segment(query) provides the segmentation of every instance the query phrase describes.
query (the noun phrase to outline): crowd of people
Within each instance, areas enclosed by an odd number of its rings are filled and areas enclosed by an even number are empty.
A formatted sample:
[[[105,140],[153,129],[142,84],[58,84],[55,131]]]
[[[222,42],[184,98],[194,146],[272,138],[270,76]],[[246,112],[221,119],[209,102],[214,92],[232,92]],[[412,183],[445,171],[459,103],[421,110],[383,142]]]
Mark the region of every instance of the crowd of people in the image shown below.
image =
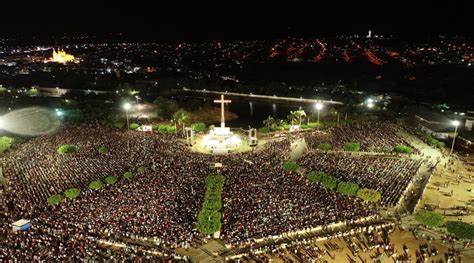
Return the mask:
[[[376,190],[380,192],[382,196],[381,202],[383,205],[392,206],[396,205],[402,195],[410,182],[414,177],[422,163],[422,160],[415,160],[407,158],[401,158],[385,157],[369,155],[348,155],[344,153],[330,153],[312,152],[304,156],[298,160],[299,164],[311,171],[322,171],[343,181],[348,181],[356,183],[362,188],[368,188]]]
[[[252,152],[222,156],[215,156],[191,152],[175,134],[158,134],[134,131],[123,131],[90,122],[63,127],[55,133],[34,138],[12,150],[1,158],[4,176],[9,180],[1,189],[1,216],[0,261],[7,259],[30,261],[49,258],[67,261],[99,258],[126,259],[132,255],[142,255],[146,258],[155,256],[135,246],[132,253],[112,252],[105,249],[97,240],[128,243],[124,240],[141,240],[161,247],[169,257],[173,256],[172,247],[187,247],[197,233],[195,227],[196,218],[202,205],[205,189],[204,178],[215,170],[214,163],[223,163],[220,172],[226,177],[223,194],[222,223],[221,236],[230,243],[239,244],[247,241],[325,225],[337,222],[348,222],[372,215],[376,212],[368,208],[358,199],[345,196],[310,183],[299,174],[283,170],[281,165],[291,149],[289,138],[268,142],[263,148]],[[337,155],[328,154],[303,157],[301,163],[305,165],[337,172],[341,178],[354,180],[363,186],[380,190],[385,204],[393,202],[418,164],[412,161],[389,160],[343,158]],[[62,193],[68,188],[79,188],[82,192],[77,199],[64,201],[55,206],[48,205],[47,200],[49,196]],[[32,227],[29,231],[10,232],[10,223],[23,218],[31,220]],[[87,189],[92,180],[103,180],[108,176],[115,176],[119,178],[115,185],[106,185],[98,190]],[[66,143],[76,146],[76,152],[68,154],[58,154],[57,147]],[[136,176],[128,180],[121,176],[128,170]],[[106,147],[109,151],[104,154],[97,152],[100,146]],[[375,139],[371,147],[380,147]],[[138,172],[137,167],[145,167],[144,171]]]
[[[310,149],[317,149],[321,143],[327,143],[331,144],[334,150],[343,150],[346,143],[354,142],[360,144],[360,151],[369,152],[376,152],[385,153],[390,152],[398,145],[410,146],[410,143],[396,133],[401,129],[394,124],[383,122],[364,122],[332,127],[322,131],[316,131],[309,133],[305,133],[303,136]],[[413,147],[411,147],[415,154],[418,151]]]

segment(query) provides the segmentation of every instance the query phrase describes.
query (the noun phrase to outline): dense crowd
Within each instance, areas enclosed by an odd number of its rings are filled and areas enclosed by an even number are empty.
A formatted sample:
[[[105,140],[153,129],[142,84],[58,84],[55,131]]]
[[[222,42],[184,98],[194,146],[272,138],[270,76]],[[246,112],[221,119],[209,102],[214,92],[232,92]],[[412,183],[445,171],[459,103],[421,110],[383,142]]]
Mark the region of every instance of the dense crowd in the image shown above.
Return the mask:
[[[176,135],[123,131],[93,123],[85,123],[63,128],[54,134],[36,137],[14,149],[2,158],[3,172],[9,183],[1,188],[0,215],[0,260],[11,259],[22,261],[32,261],[48,258],[66,261],[97,258],[126,259],[133,256],[151,258],[157,255],[145,251],[138,246],[132,248],[128,245],[117,252],[107,250],[98,240],[127,243],[127,240],[141,240],[158,246],[172,258],[172,247],[189,245],[196,233],[195,226],[197,215],[201,207],[205,189],[204,178],[215,170],[214,164],[220,162],[224,166],[219,170],[226,178],[223,195],[222,237],[229,242],[237,244],[251,240],[299,230],[304,230],[337,222],[348,222],[375,214],[356,198],[347,197],[308,182],[297,173],[284,171],[281,166],[290,149],[290,141],[286,138],[279,141],[268,142],[263,148],[252,152],[225,156],[214,156],[190,152]],[[370,161],[371,166],[361,170],[361,163],[354,158],[344,158],[329,154],[316,157],[327,163],[327,169],[332,169],[351,179],[359,176],[361,185],[381,190],[385,203],[393,202],[417,164],[403,161]],[[48,205],[46,201],[48,197],[74,187],[81,188],[81,195],[75,200],[66,200],[56,206]],[[115,185],[105,186],[99,190],[88,190],[88,185],[91,181],[99,179],[103,181],[106,176],[116,176],[120,178]],[[14,234],[9,231],[11,223],[22,218],[32,220],[32,229]],[[62,155],[57,153],[57,148],[66,142],[77,147],[77,152]],[[128,170],[136,175],[129,180],[123,178],[122,174]],[[347,166],[344,171],[339,167],[329,166],[335,161]],[[302,161],[304,165],[313,165],[314,161],[307,156]],[[108,148],[108,153],[100,154],[97,149],[101,146]],[[144,172],[136,171],[139,166],[146,167]],[[402,179],[389,181],[391,175]]]
[[[419,160],[414,160],[407,158],[399,158],[364,155],[357,155],[353,156],[342,153],[327,153],[313,152],[304,156],[298,161],[301,165],[309,170],[322,171],[343,181],[348,181],[356,183],[362,188],[368,188],[376,190],[380,192],[382,196],[382,204],[392,206],[396,204],[417,172],[422,162]]]
[[[358,123],[340,126],[335,126],[325,130],[304,134],[304,138],[310,149],[317,149],[318,145],[322,143],[327,143],[331,144],[334,150],[343,150],[345,144],[351,142],[360,143],[360,151],[369,152],[391,152],[396,145],[411,146],[407,141],[397,134],[399,127],[393,124],[384,122],[364,122],[362,123]],[[415,148],[411,147],[416,152],[417,152]]]

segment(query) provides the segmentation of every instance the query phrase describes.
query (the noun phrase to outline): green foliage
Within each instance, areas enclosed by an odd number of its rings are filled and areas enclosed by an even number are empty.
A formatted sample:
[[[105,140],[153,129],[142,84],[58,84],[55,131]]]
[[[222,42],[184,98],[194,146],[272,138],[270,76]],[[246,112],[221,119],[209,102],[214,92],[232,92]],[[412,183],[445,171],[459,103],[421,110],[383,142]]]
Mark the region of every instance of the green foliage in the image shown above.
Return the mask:
[[[474,238],[474,225],[465,222],[457,221],[448,221],[447,223],[446,221],[447,231],[450,233],[461,239],[473,240]]]
[[[288,171],[293,172],[299,169],[299,165],[293,162],[287,162],[282,165],[282,166],[284,170]]]
[[[353,151],[351,152],[359,151],[360,149],[360,145],[359,143],[351,142],[350,143],[346,143],[344,146],[344,150],[347,151]]]
[[[104,147],[105,146],[100,146],[98,149],[99,154],[104,154],[108,152],[108,148]]]
[[[270,129],[269,129],[266,127],[261,127],[263,128],[258,128],[258,132],[262,134],[265,134],[271,132]]]
[[[180,109],[175,112],[174,112],[172,116],[173,120],[174,120],[180,125],[187,124],[191,116],[191,113],[183,109]]]
[[[143,166],[141,166],[137,168],[137,172],[139,173],[143,173],[145,171],[145,167]]]
[[[357,196],[366,202],[378,202],[381,198],[381,193],[375,190],[366,188],[363,188],[357,191]]]
[[[319,123],[315,122],[311,122],[305,126],[309,127],[307,128],[312,128],[312,129],[316,128],[320,128],[322,126],[322,122]]]
[[[326,188],[331,189],[335,189],[337,186],[339,182],[339,179],[335,178],[336,177],[328,176],[326,175],[321,178],[321,185]]]
[[[130,179],[134,176],[133,173],[132,173],[128,171],[124,173],[123,176],[125,179]]]
[[[72,188],[68,189],[64,192],[64,196],[70,199],[74,199],[77,198],[80,194],[80,190],[77,188]]]
[[[196,132],[200,132],[206,129],[206,124],[202,122],[197,122],[199,123],[194,123],[191,125],[192,129]]]
[[[38,96],[40,93],[38,89],[36,88],[32,88],[30,89],[25,93],[29,96]]]
[[[445,222],[444,216],[440,214],[435,212],[423,210],[416,212],[415,217],[416,220],[420,223],[427,226],[434,227],[438,227],[442,226]]]
[[[15,139],[6,136],[2,136],[1,138],[0,136],[0,153],[2,153],[10,148],[15,141]]]
[[[409,147],[399,144],[394,147],[394,151],[397,153],[411,154],[412,153],[412,149]]]
[[[175,133],[176,131],[176,127],[172,125],[166,125],[160,124],[158,125],[153,125],[152,127],[153,131],[157,131],[161,133]]]
[[[103,183],[99,180],[94,180],[96,181],[92,181],[89,185],[89,188],[93,190],[97,190],[103,187]]]
[[[437,146],[440,142],[440,141],[436,139],[431,135],[430,134],[426,136],[426,139],[429,145]]]
[[[322,143],[318,145],[318,149],[322,151],[328,151],[332,149],[332,145],[328,143]]]
[[[340,182],[337,186],[337,191],[345,195],[354,196],[356,195],[359,188],[359,185],[355,183],[349,182]]]
[[[324,172],[320,171],[310,171],[306,176],[309,181],[313,183],[320,182],[321,182],[322,178],[326,176],[326,174]]]
[[[76,147],[74,145],[68,144],[64,144],[60,146],[57,151],[59,154],[63,154],[72,153],[76,151]]]
[[[113,126],[117,128],[121,129],[125,126],[125,122],[119,121],[115,121],[117,122],[114,122]]]
[[[55,194],[57,195],[53,195],[49,197],[48,198],[47,200],[48,204],[52,205],[56,205],[58,204],[63,200],[63,196],[59,194]]]
[[[209,235],[214,233],[220,230],[221,226],[221,213],[219,212],[222,207],[222,194],[225,177],[219,174],[210,174],[205,178],[206,192],[204,198],[203,206],[201,212],[199,213],[196,225],[199,232],[205,235]]]
[[[130,125],[130,129],[135,130],[139,128],[141,126],[137,123],[133,123],[131,124]]]
[[[210,235],[220,230],[221,228],[221,213],[217,211],[203,209],[199,214],[196,226],[198,231],[203,234],[206,235]]]
[[[104,179],[106,180],[104,180],[107,185],[112,185],[116,183],[117,181],[117,177],[113,176],[109,176]]]
[[[440,148],[438,149],[443,149],[445,147],[445,143],[440,141],[436,144],[436,147]]]

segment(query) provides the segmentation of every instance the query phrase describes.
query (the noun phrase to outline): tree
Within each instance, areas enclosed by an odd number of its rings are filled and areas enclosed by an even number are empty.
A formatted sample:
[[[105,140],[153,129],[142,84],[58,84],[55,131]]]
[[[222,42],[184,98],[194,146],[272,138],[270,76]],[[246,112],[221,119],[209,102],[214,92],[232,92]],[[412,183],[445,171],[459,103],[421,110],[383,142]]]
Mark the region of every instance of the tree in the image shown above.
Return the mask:
[[[117,177],[113,176],[109,176],[104,179],[106,180],[104,180],[107,185],[112,185],[116,183],[117,181]]]
[[[0,153],[2,153],[11,147],[15,140],[13,138],[5,136],[1,136],[3,137],[0,137]]]
[[[287,162],[283,164],[283,169],[287,171],[293,172],[299,169],[299,165],[293,162]]]
[[[328,176],[326,175],[321,178],[321,185],[326,188],[331,189],[335,189],[337,186],[339,182],[339,179],[335,178],[336,177]]]
[[[132,173],[128,171],[124,173],[123,176],[125,179],[131,179],[133,177],[133,173]]]
[[[133,130],[135,130],[139,128],[141,126],[137,123],[131,123],[130,125],[130,129]]]
[[[394,151],[397,153],[411,154],[412,153],[412,149],[409,147],[399,144],[394,147]]]
[[[89,185],[89,188],[93,190],[97,190],[103,187],[103,183],[99,180],[94,180],[96,181],[92,181]]]
[[[357,196],[366,202],[378,202],[381,198],[381,193],[375,190],[366,188],[362,188],[357,191]]]
[[[305,117],[306,115],[305,111],[301,109],[300,110],[292,111],[290,111],[290,113],[289,117],[291,121],[292,125],[293,125],[295,120],[298,120],[299,125],[301,126],[302,117]]]
[[[206,124],[202,122],[197,122],[199,123],[194,123],[191,125],[192,129],[196,132],[200,132],[206,129]]]
[[[210,235],[220,230],[221,228],[221,213],[217,211],[203,209],[198,215],[198,219],[196,224],[197,230],[201,233],[205,235]]]
[[[328,143],[322,143],[318,145],[318,150],[324,151],[328,151],[332,149],[332,145]]]
[[[184,135],[184,131],[186,123],[188,123],[189,120],[191,116],[191,113],[183,109],[180,109],[174,113],[173,114],[172,118],[178,123],[178,125],[182,126],[182,129]]]
[[[143,173],[145,171],[145,167],[143,166],[141,166],[137,168],[138,173]]]
[[[435,212],[423,210],[416,212],[415,217],[416,220],[420,223],[427,226],[432,227],[438,227],[442,226],[445,222],[445,221],[444,217],[440,214]]]
[[[99,154],[106,154],[108,152],[108,148],[107,148],[104,146],[100,146],[98,149]]]
[[[60,146],[57,151],[59,154],[63,154],[72,153],[76,151],[76,147],[74,145],[68,144],[64,144]]]
[[[64,192],[64,196],[70,199],[74,199],[77,198],[80,194],[80,190],[77,188],[72,188],[68,189]]]
[[[203,234],[208,235],[215,233],[221,229],[221,214],[219,211],[222,207],[222,193],[225,179],[223,175],[217,174],[210,174],[205,178],[206,191],[202,208],[201,212],[199,213],[196,225],[199,232]]]
[[[447,228],[447,231],[452,234],[461,239],[472,240],[474,239],[474,225],[465,222],[457,221],[448,221],[446,224]]]
[[[55,194],[57,195],[53,195],[49,197],[48,198],[47,200],[48,204],[55,205],[59,204],[63,199],[63,196],[59,194]]]
[[[338,192],[342,193],[343,194],[351,196],[355,196],[356,195],[359,188],[359,185],[355,183],[349,182],[340,182],[337,187]]]
[[[306,176],[309,181],[313,183],[321,182],[322,178],[326,176],[326,174],[324,172],[320,171],[310,171]]]
[[[350,143],[346,143],[344,146],[344,150],[349,151],[356,152],[354,151],[359,151],[360,149],[360,145],[359,143],[351,142]]]
[[[271,130],[275,128],[276,124],[276,120],[270,115],[263,121],[264,126],[269,130]]]

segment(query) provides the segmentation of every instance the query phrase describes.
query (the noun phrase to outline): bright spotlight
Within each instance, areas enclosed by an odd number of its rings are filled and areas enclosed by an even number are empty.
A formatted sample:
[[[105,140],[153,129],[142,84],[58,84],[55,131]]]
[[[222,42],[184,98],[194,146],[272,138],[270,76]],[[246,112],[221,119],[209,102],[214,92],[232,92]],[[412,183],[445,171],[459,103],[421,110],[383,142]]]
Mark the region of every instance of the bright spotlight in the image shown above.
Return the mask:
[[[56,111],[57,116],[62,116],[63,115],[63,111],[59,110]]]
[[[455,126],[457,126],[461,123],[457,120],[453,120],[455,121],[452,121],[452,125]]]
[[[321,110],[323,108],[323,104],[319,102],[315,104],[315,108],[318,110]]]
[[[372,103],[368,103],[367,106],[369,108],[373,108],[374,106],[374,104]]]
[[[374,102],[375,101],[371,98],[370,98],[368,99],[367,100],[368,105],[369,104]]]
[[[131,107],[131,104],[129,103],[125,103],[123,106],[124,109],[128,111]]]

